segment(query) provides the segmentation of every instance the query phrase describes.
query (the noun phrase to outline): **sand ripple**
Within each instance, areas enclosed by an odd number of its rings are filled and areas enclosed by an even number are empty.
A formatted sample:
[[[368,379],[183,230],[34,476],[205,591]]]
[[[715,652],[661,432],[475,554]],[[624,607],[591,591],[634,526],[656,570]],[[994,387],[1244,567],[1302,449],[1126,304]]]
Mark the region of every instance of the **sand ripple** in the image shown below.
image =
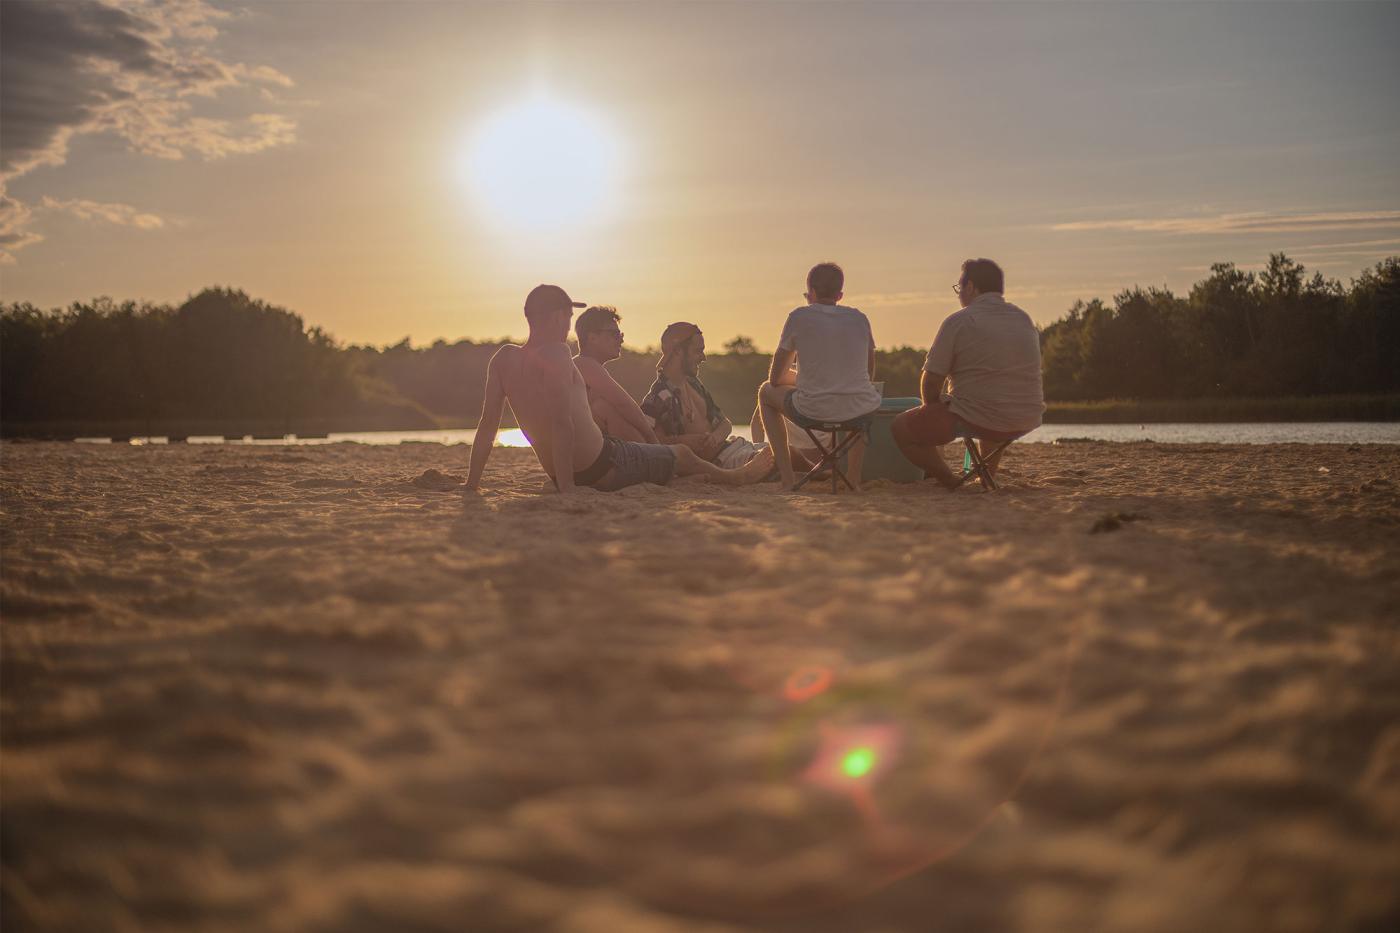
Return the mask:
[[[7,930],[646,930],[1381,930],[1400,921],[1400,448],[1085,445],[1013,447],[1000,494],[877,485],[860,498],[687,483],[565,498],[549,495],[528,451],[497,451],[484,494],[461,496],[467,447],[119,447],[5,443],[3,453],[0,890]]]

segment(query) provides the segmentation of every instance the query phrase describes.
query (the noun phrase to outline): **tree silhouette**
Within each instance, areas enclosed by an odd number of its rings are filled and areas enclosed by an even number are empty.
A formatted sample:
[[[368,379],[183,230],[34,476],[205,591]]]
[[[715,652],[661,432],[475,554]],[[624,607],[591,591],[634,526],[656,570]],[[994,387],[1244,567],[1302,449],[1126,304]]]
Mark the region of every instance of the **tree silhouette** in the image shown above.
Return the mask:
[[[416,349],[405,339],[387,348],[341,347],[319,327],[306,328],[300,316],[234,289],[217,287],[203,290],[176,307],[101,298],[45,312],[26,302],[0,307],[0,415],[7,432],[31,423],[202,420],[286,426],[331,418],[348,429],[428,427],[443,421],[467,425],[481,409],[486,363],[503,341],[440,341]],[[1105,301],[1079,301],[1041,332],[1045,392],[1048,400],[1261,398],[1400,392],[1400,257],[1390,257],[1358,276],[1348,287],[1307,270],[1283,254],[1274,254],[1258,274],[1220,262],[1183,297],[1160,288],[1130,288]],[[736,421],[747,420],[771,359],[741,335],[710,356],[701,375],[722,408]],[[877,375],[888,397],[917,395],[924,350],[907,347],[877,352]],[[657,352],[628,350],[609,368],[627,391],[640,398],[654,378]]]

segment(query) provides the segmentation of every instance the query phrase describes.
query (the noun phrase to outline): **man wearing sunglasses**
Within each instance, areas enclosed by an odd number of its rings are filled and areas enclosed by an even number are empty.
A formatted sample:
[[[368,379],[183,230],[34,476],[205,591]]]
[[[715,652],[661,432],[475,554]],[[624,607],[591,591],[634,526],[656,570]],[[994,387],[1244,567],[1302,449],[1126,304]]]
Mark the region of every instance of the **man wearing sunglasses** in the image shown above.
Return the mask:
[[[574,325],[579,351],[574,361],[587,387],[591,410],[595,421],[604,434],[622,440],[648,444],[661,443],[643,411],[627,392],[607,371],[606,364],[620,357],[624,336],[620,328],[620,313],[612,306],[592,306],[581,313]]]

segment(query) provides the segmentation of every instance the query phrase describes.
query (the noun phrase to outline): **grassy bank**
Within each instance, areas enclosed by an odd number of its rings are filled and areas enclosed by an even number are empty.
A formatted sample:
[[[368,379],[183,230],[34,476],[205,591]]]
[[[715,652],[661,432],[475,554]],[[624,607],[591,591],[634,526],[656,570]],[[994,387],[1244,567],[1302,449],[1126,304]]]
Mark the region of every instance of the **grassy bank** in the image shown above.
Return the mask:
[[[1269,422],[1400,421],[1400,395],[1339,395],[1290,398],[1241,398],[1162,400],[1107,400],[1072,402],[1048,402],[1045,423],[1238,423]]]

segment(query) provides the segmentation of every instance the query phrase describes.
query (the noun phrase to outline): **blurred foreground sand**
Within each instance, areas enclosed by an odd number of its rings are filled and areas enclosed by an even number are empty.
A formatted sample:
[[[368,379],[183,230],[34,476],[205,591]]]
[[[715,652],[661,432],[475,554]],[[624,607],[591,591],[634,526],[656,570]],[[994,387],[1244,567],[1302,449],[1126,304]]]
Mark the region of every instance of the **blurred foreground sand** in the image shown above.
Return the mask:
[[[8,443],[3,446],[1,888],[5,929],[279,931],[559,930],[563,931],[1378,930],[1400,927],[1400,447],[1022,445],[1009,452],[1001,493],[878,485],[860,498],[683,483],[567,498],[540,494],[543,478],[529,451],[496,451],[483,495],[446,492],[425,471],[465,475],[467,447],[120,447]],[[1144,516],[1097,535],[1089,529],[1111,512]]]

